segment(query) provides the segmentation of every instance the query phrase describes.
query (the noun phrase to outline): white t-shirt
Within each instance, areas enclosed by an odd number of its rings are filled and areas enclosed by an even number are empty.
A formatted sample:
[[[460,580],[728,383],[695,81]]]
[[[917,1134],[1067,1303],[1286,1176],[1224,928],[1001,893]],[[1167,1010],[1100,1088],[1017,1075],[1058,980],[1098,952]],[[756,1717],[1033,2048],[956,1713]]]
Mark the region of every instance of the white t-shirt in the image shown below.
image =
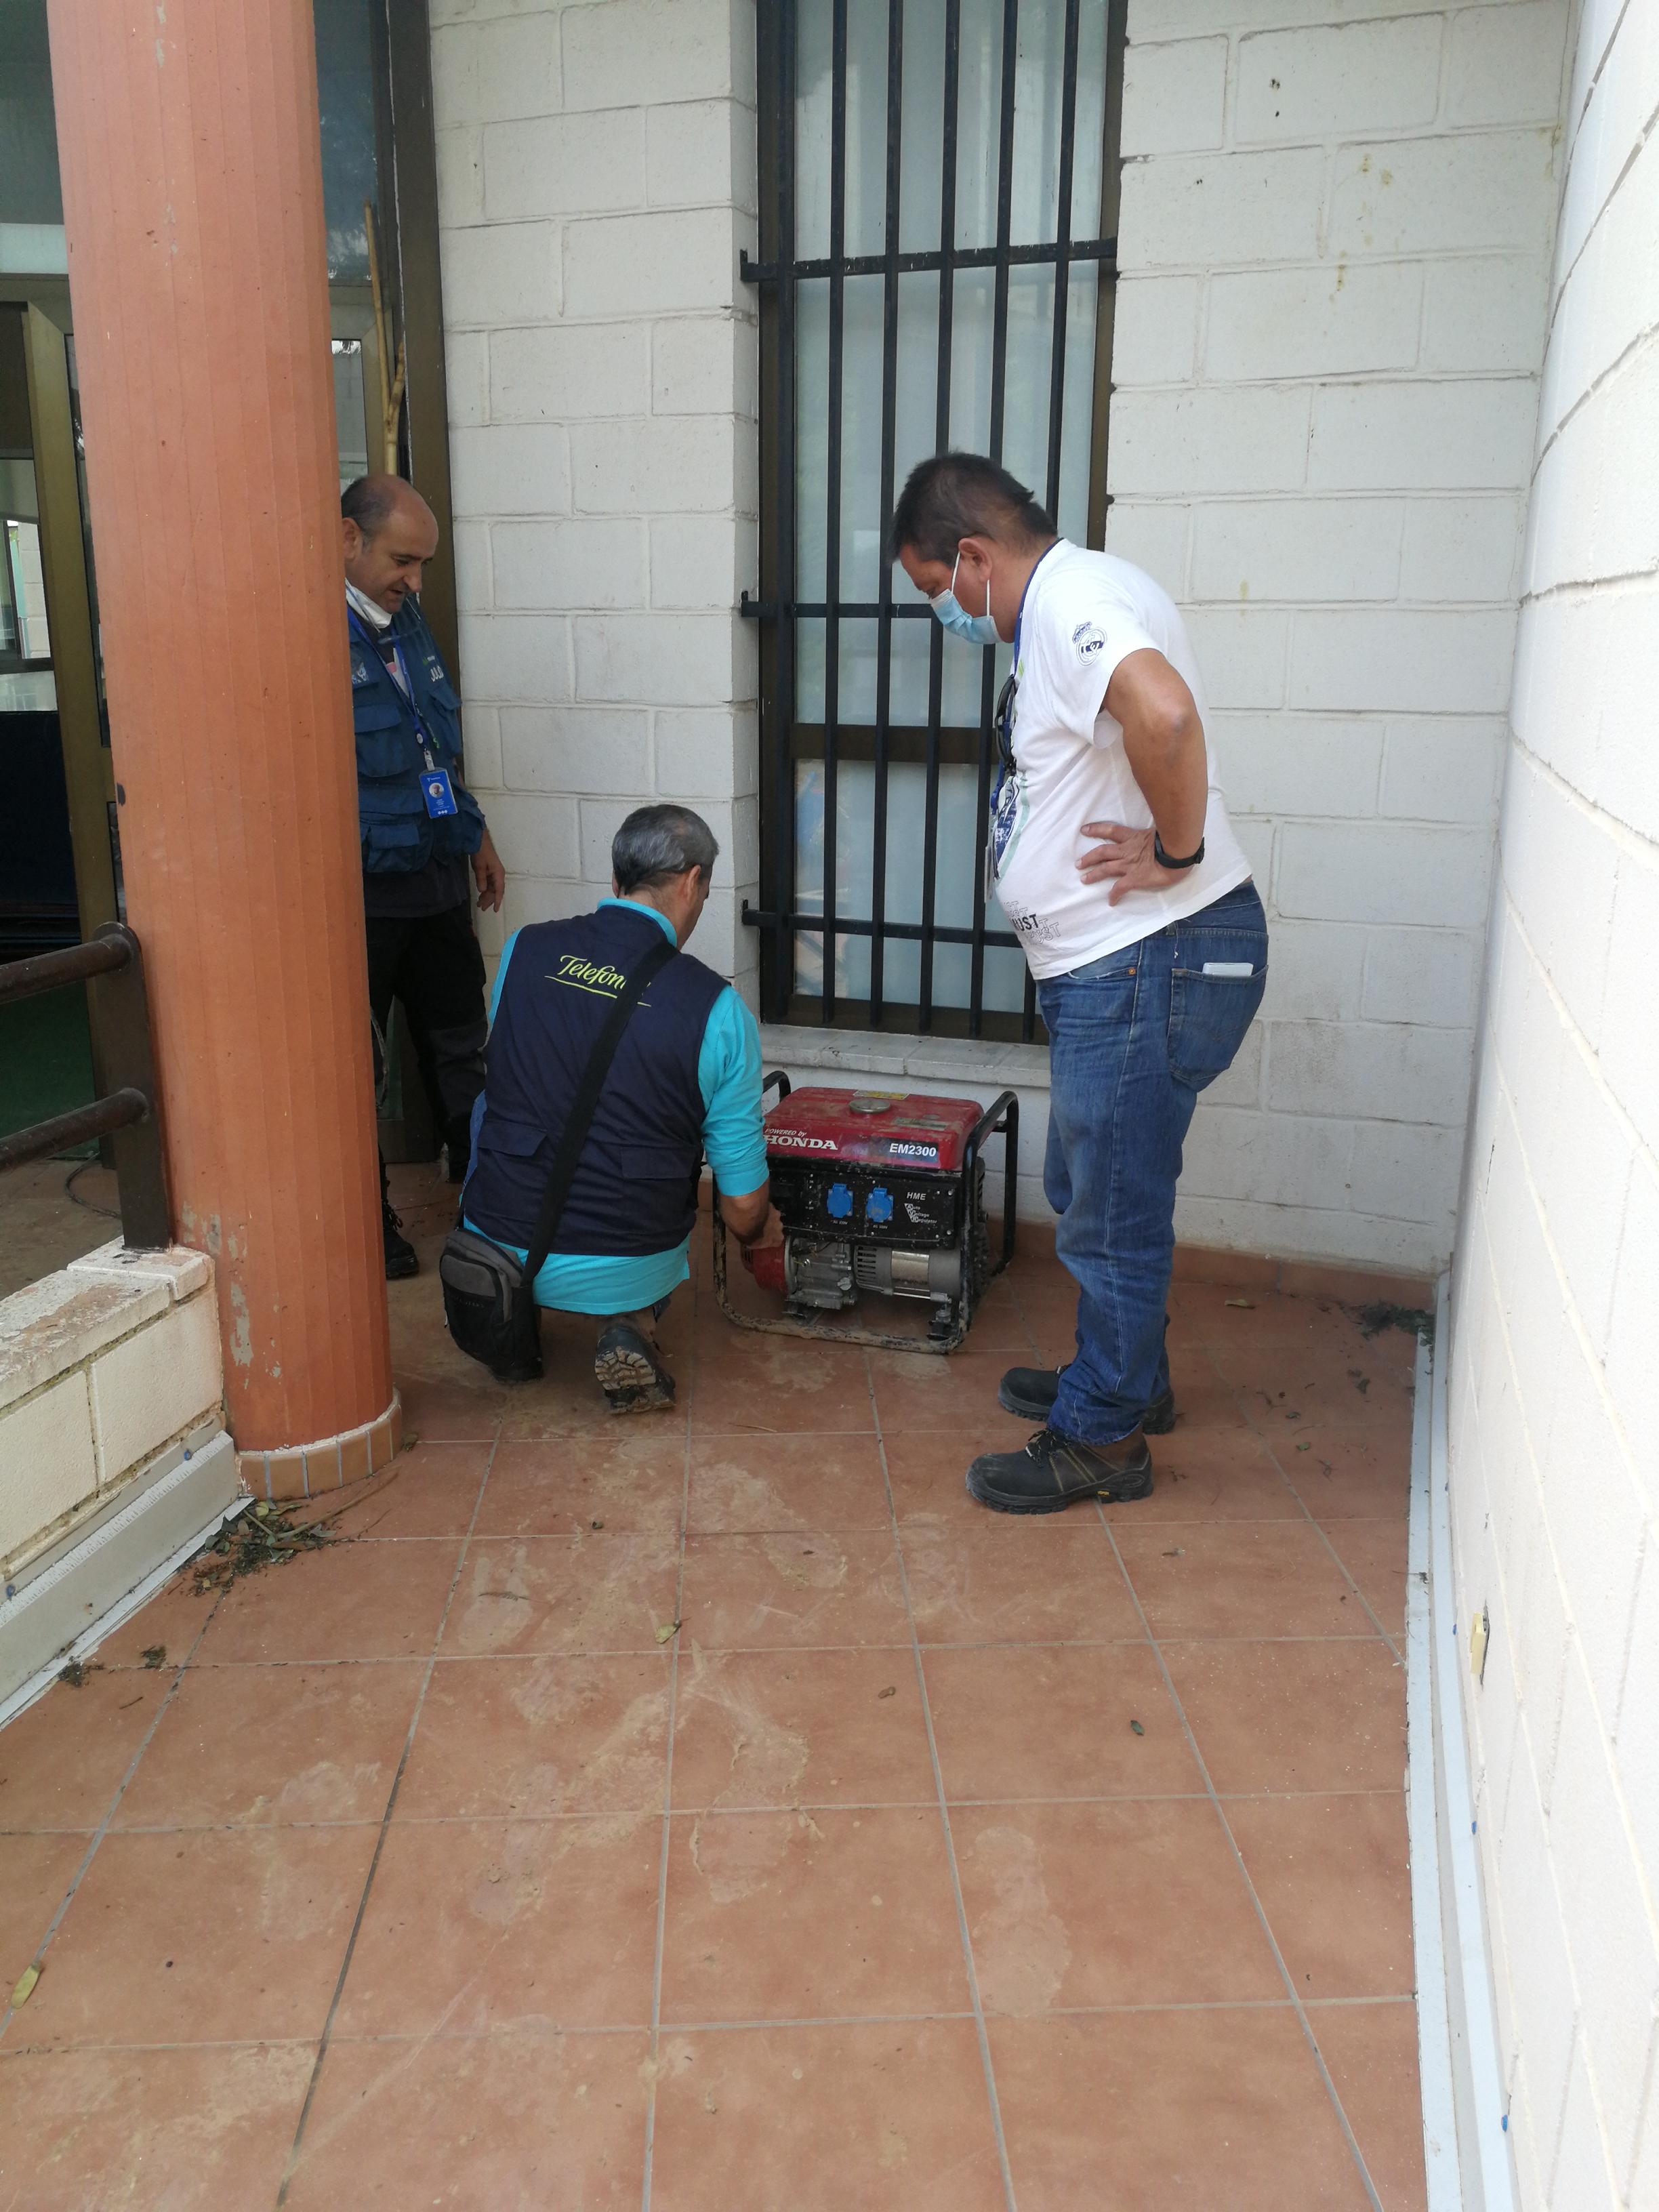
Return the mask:
[[[1194,653],[1176,605],[1152,578],[1125,560],[1060,540],[1042,557],[1028,584],[1017,640],[1012,772],[1005,780],[992,820],[987,872],[1037,980],[1069,972],[1202,908],[1250,877],[1250,866],[1231,829],[1207,738],[1208,793],[1203,863],[1171,878],[1169,890],[1129,891],[1115,907],[1109,902],[1111,881],[1085,884],[1076,863],[1095,841],[1083,836],[1084,823],[1111,820],[1133,828],[1152,827],[1153,817],[1125,754],[1121,726],[1104,710],[1104,691],[1121,659],[1148,647],[1161,652],[1185,680],[1203,716],[1204,699]]]

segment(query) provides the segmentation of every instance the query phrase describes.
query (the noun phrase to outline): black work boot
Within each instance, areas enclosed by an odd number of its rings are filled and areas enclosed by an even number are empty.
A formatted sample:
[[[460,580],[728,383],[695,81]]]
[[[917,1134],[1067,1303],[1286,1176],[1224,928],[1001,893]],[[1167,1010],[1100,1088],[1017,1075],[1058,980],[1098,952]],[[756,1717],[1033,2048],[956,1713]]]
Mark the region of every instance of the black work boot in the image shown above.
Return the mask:
[[[991,1509],[1014,1514],[1041,1514],[1058,1511],[1076,1502],[1098,1498],[1109,1502],[1142,1498],[1154,1488],[1151,1453],[1141,1428],[1111,1445],[1091,1446],[1076,1443],[1046,1427],[1036,1432],[1021,1451],[983,1455],[974,1461],[967,1472],[966,1486],[972,1497]]]
[[[411,1278],[419,1273],[420,1263],[414,1246],[401,1234],[402,1224],[387,1199],[383,1196],[383,1231],[386,1279],[389,1281]]]
[[[646,1332],[629,1322],[617,1322],[605,1327],[598,1339],[593,1370],[612,1413],[621,1414],[669,1409],[674,1404],[675,1378],[659,1358],[654,1343]]]
[[[1012,1368],[1005,1373],[999,1388],[999,1401],[1006,1410],[1023,1419],[1046,1420],[1056,1400],[1063,1370]],[[1172,1388],[1150,1402],[1143,1413],[1141,1427],[1147,1435],[1167,1433],[1175,1425],[1176,1408]]]

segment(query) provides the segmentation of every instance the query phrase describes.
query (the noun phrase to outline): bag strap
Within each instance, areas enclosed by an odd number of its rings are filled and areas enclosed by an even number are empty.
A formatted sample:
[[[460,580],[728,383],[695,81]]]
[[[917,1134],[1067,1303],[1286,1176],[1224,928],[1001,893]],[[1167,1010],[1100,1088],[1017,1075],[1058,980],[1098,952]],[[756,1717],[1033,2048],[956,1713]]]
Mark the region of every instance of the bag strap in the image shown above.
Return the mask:
[[[664,936],[646,952],[622,987],[584,1066],[557,1147],[526,1256],[526,1281],[532,1285],[544,1261],[563,1213],[612,1059],[632,1014],[645,989],[677,952],[678,945]]]

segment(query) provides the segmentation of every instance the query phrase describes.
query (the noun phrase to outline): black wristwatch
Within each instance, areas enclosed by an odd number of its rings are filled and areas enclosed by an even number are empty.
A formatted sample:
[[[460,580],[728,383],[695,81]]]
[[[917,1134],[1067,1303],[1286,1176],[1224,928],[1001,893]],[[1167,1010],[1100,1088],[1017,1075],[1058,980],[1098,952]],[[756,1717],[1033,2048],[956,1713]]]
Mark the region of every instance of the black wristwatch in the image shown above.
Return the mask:
[[[1196,866],[1202,861],[1205,854],[1205,844],[1201,836],[1194,853],[1184,858],[1178,858],[1170,855],[1164,847],[1156,828],[1154,833],[1153,856],[1158,865],[1171,872],[1182,871]]]

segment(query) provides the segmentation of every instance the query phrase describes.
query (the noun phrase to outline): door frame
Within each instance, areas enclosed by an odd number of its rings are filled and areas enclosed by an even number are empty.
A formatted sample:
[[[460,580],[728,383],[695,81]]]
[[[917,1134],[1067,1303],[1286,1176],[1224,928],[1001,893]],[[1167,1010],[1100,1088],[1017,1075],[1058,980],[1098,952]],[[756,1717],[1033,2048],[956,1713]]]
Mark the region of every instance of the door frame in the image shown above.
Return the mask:
[[[89,938],[100,925],[118,920],[109,810],[117,798],[111,756],[103,738],[66,349],[68,335],[40,306],[29,299],[23,303],[23,330],[43,573],[82,938]]]

